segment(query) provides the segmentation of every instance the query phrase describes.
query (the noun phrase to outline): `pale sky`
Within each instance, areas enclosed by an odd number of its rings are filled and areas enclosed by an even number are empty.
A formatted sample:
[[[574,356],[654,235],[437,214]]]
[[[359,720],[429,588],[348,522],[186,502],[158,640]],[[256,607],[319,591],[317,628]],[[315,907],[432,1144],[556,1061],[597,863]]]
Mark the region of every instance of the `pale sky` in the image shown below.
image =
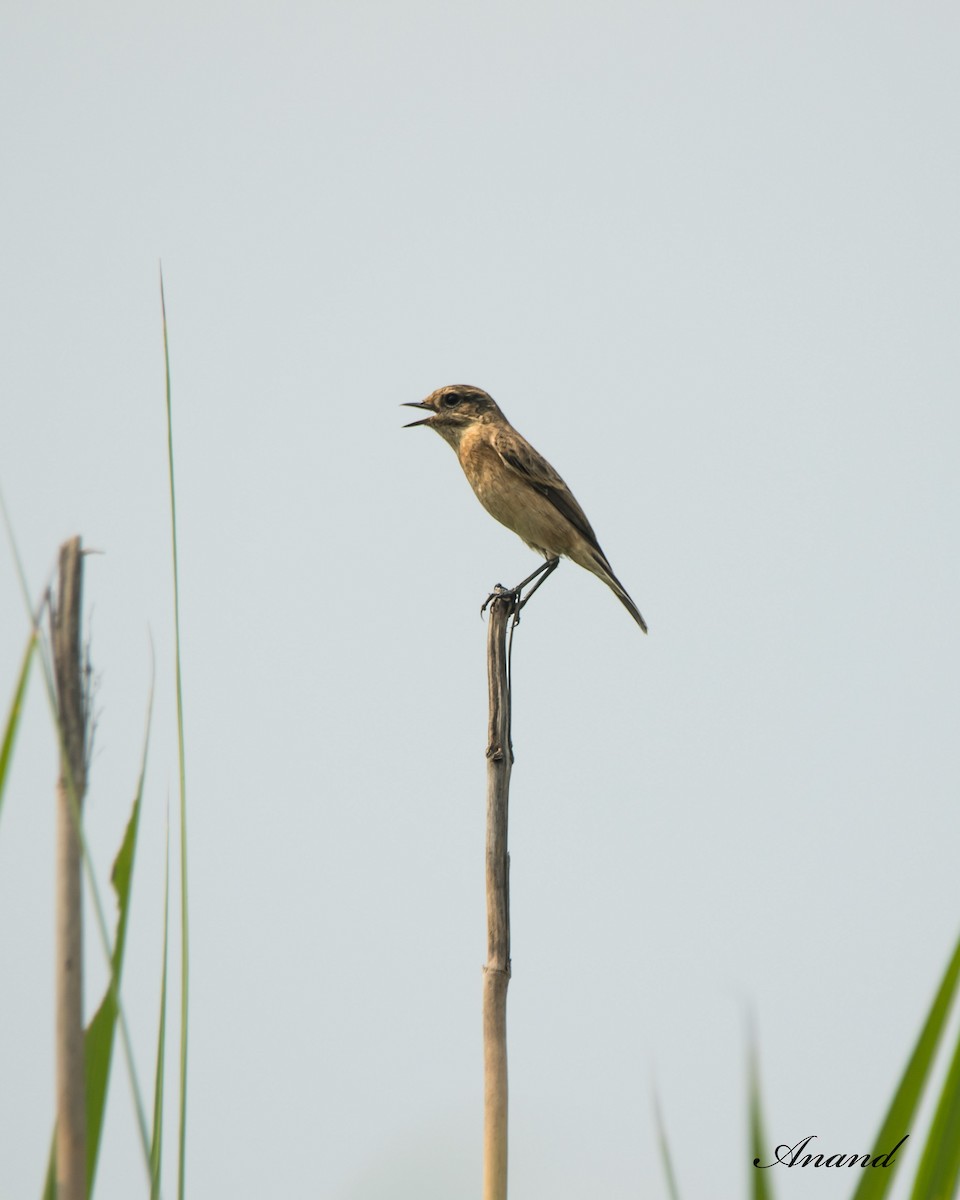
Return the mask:
[[[480,509],[449,449],[398,406],[449,382],[482,386],[568,481],[651,628],[646,639],[600,581],[565,562],[527,609],[514,648],[516,762],[511,795],[513,974],[508,999],[511,1198],[665,1197],[650,1096],[657,1086],[684,1197],[746,1195],[746,1023],[756,1022],[771,1144],[815,1134],[831,1152],[868,1151],[958,933],[960,574],[957,563],[960,249],[960,16],[952,3],[328,3],[39,6],[8,0],[0,18],[0,480],[35,596],[69,534],[100,550],[85,576],[100,715],[86,820],[103,889],[132,802],[154,642],[158,683],[123,993],[144,1088],[151,1089],[159,984],[165,807],[178,801],[158,259],[163,259],[171,346],[180,529],[192,930],[188,1193],[197,1198],[303,1195],[332,1200],[451,1200],[480,1196],[485,696],[483,597],[535,568],[535,555]],[[53,733],[42,688],[34,678],[0,824],[0,1200],[39,1195],[53,1116]],[[148,1195],[122,1056],[116,1054],[97,1198]],[[0,560],[0,705],[5,713],[28,628],[8,550]],[[849,1175],[774,1178],[781,1199],[849,1200]],[[178,966],[172,958],[166,1195],[173,1196]],[[105,974],[88,907],[88,1010],[99,1001]],[[903,1163],[911,1180],[923,1131],[918,1124]]]

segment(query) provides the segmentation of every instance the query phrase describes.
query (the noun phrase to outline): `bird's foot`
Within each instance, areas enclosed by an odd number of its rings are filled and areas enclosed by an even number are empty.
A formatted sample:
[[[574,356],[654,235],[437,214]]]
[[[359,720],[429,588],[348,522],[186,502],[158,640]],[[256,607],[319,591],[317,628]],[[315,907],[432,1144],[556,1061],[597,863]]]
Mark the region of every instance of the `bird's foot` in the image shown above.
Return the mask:
[[[559,557],[554,556],[547,561],[513,588],[507,589],[498,583],[481,608],[481,617],[492,602],[498,599],[509,599],[514,626],[519,624],[521,610],[529,601],[537,590],[559,564]],[[533,585],[523,597],[523,589],[532,583]]]
[[[520,601],[521,590],[519,586],[510,590],[498,583],[488,596],[481,608],[481,618],[485,613],[488,607],[496,600],[506,600],[513,616],[514,625],[519,624],[519,616],[522,605]]]

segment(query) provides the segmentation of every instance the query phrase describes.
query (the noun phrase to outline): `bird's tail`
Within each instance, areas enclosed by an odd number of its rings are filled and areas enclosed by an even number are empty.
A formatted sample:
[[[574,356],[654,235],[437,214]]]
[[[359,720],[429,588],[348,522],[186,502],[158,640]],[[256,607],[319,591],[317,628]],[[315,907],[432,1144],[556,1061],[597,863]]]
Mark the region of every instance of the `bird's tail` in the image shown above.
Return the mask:
[[[603,555],[594,552],[592,556],[593,561],[588,564],[589,569],[608,585],[641,628],[644,633],[648,632],[647,625],[642,615],[630,596],[611,570],[610,566]]]

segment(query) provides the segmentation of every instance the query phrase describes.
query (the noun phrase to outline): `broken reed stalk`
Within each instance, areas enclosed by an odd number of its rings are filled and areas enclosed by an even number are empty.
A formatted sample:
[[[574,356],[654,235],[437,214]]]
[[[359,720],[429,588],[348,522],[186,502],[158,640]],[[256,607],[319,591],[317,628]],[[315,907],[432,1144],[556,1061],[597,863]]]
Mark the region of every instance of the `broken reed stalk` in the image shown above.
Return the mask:
[[[58,594],[50,609],[51,640],[58,704],[61,762],[57,788],[56,859],[56,1085],[57,1092],[56,1173],[58,1200],[84,1200],[86,1193],[86,1128],[83,1012],[81,854],[79,826],[86,783],[88,739],[88,679],[81,646],[82,554],[79,536],[64,543],[60,550]]]
[[[513,759],[511,732],[507,633],[516,602],[509,596],[491,601],[487,643],[489,718],[487,757],[486,889],[488,939],[487,961],[483,969],[483,1038],[484,1084],[483,1200],[507,1200],[507,1124],[508,1102],[506,1028],[506,994],[511,972],[509,906],[509,857],[507,845],[509,783]]]

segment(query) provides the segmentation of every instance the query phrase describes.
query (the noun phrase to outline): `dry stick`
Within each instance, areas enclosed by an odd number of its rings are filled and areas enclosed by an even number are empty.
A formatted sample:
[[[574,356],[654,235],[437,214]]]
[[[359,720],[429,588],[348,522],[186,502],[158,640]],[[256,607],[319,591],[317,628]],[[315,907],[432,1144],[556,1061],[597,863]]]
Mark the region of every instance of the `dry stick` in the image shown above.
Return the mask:
[[[483,970],[484,1133],[483,1144],[483,1200],[507,1200],[507,1115],[508,1105],[506,1027],[506,995],[511,972],[509,912],[509,858],[507,844],[509,782],[513,758],[510,730],[510,696],[506,634],[515,608],[515,599],[497,597],[491,602],[487,644],[489,704],[487,763],[486,888],[488,936],[488,958]]]
[[[76,537],[61,545],[59,569],[59,594],[49,613],[61,735],[61,766],[57,789],[56,876],[56,1073],[57,1098],[56,1171],[58,1200],[84,1200],[86,1193],[86,1127],[82,987],[81,853],[78,827],[86,783],[88,717],[86,680],[80,638],[82,563],[80,537]]]

